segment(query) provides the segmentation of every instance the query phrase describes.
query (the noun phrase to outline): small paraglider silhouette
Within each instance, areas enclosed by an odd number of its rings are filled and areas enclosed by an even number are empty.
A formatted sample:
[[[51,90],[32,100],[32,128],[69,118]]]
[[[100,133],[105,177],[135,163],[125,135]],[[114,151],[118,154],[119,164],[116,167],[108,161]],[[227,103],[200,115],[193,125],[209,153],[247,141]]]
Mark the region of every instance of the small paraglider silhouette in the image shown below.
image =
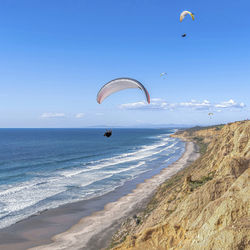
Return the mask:
[[[189,11],[185,11],[187,10],[183,11],[180,15],[180,22],[182,22],[184,18],[188,15],[190,15],[193,21],[194,19],[195,21],[194,15],[195,14]],[[185,33],[183,34],[182,35],[183,38],[187,36],[187,34]]]
[[[162,72],[160,75],[160,77],[163,77],[163,79],[167,79],[164,77],[168,74],[166,72]]]
[[[106,133],[105,131],[104,136],[109,137],[112,135],[112,130],[110,129],[111,130],[106,130]]]
[[[213,113],[208,113],[209,118],[212,119]]]

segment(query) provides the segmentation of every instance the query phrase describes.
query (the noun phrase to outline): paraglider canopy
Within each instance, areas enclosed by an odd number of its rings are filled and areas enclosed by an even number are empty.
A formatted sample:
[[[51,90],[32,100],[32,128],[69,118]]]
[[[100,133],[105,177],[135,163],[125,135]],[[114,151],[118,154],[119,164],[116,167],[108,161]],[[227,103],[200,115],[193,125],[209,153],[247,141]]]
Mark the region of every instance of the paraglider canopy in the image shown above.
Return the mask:
[[[150,103],[150,97],[148,92],[144,86],[138,81],[134,79],[130,78],[118,78],[113,80],[112,80],[103,86],[100,90],[97,95],[97,101],[100,105],[102,103],[104,99],[105,99],[112,94],[125,89],[133,88],[137,88],[141,89],[144,93],[146,97],[148,103]]]
[[[180,22],[182,22],[185,16],[189,15],[193,18],[191,19],[194,20],[194,14],[192,12],[188,11],[183,11],[180,15]]]
[[[213,115],[213,113],[208,113],[208,114],[210,118],[211,119]]]

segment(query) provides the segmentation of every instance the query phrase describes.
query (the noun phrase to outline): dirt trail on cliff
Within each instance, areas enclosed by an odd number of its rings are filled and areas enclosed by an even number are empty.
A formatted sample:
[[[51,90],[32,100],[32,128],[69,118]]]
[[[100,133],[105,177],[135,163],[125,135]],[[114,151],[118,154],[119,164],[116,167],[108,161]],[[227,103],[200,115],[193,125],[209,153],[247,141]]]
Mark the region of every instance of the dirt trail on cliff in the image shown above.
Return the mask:
[[[250,249],[250,144],[250,121],[242,121],[216,127],[204,129],[196,129],[179,132],[176,136],[196,141],[203,150],[203,155],[187,168],[183,170],[161,185],[156,194],[148,205],[146,210],[136,215],[132,218],[128,218],[122,225],[120,229],[113,237],[111,248],[116,249],[192,249]]]

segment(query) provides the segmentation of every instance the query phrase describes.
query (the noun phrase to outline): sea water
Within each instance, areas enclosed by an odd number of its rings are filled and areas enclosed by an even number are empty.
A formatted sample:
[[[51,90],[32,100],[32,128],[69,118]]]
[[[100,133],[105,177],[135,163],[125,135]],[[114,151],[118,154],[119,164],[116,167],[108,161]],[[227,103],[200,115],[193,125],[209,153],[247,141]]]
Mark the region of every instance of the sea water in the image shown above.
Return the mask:
[[[105,129],[0,129],[0,228],[7,227],[23,219],[45,210],[57,207],[61,205],[104,195],[122,185],[127,181],[138,177],[144,173],[151,171],[161,170],[179,158],[184,153],[185,143],[169,136],[175,129],[114,129],[112,137],[108,138],[103,136]]]

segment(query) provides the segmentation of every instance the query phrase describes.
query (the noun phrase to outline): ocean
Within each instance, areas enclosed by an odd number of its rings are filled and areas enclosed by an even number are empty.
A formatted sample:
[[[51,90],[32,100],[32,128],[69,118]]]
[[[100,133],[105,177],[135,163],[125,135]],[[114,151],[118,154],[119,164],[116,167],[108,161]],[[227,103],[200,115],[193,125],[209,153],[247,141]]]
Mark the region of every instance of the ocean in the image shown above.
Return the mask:
[[[6,227],[40,212],[66,204],[101,196],[122,186],[128,181],[138,178],[144,174],[155,174],[179,158],[185,150],[185,144],[178,139],[169,137],[176,129],[113,129],[113,134],[109,139],[103,136],[105,129],[0,129],[0,228]]]

